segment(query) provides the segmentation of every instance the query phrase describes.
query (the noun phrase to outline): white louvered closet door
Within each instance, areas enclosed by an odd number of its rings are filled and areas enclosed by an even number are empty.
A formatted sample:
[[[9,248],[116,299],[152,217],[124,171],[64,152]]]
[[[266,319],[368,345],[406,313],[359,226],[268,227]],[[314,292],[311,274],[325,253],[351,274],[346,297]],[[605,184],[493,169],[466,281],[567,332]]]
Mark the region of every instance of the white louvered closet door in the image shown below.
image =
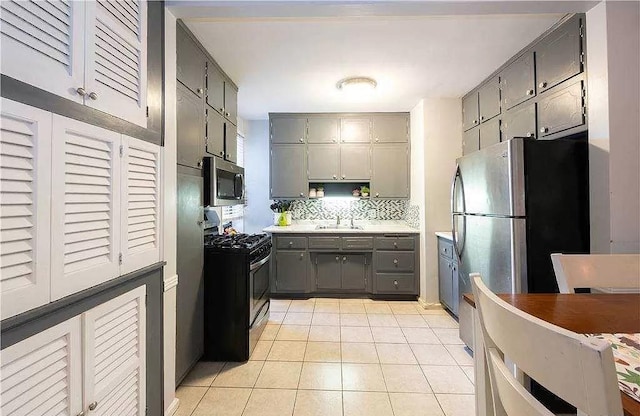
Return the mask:
[[[2,350],[0,357],[2,378],[0,382],[0,414],[8,416],[40,415],[61,416],[78,415],[82,410],[82,362],[81,317],[77,316]]]
[[[27,1],[21,0],[2,0],[0,4],[0,27],[2,50],[0,61],[1,70],[3,74],[74,101],[82,103],[84,98],[77,93],[76,89],[84,85],[84,60],[85,2],[68,0]]]
[[[49,302],[50,296],[50,205],[51,181],[51,135],[52,115],[47,112],[2,98],[0,117],[0,261],[1,319],[13,316]]]
[[[95,402],[95,409],[88,414],[95,416],[144,416],[146,406],[146,349],[145,345],[146,323],[146,286],[141,286],[99,306],[86,312],[83,318],[85,343],[84,352],[84,399],[86,407]]]
[[[85,83],[88,95],[85,104],[136,124],[146,127],[147,63],[147,2],[140,0],[99,0],[86,3],[87,12],[86,63],[86,76]]]
[[[52,262],[51,295],[54,300],[99,284],[119,276],[120,222],[120,152],[121,135],[104,129],[60,116],[53,115],[52,173]]]
[[[122,187],[121,198],[121,250],[123,257],[121,268],[121,274],[125,274],[157,262],[160,258],[160,209],[161,205],[160,186],[160,146],[123,135],[122,177],[121,182]]]

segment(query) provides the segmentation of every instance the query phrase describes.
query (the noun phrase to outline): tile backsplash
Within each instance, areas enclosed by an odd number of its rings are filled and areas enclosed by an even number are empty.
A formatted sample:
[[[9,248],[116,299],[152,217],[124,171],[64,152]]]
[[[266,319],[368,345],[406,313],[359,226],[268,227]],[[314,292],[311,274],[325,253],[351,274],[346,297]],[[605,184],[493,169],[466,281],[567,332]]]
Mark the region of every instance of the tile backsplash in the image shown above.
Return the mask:
[[[352,217],[357,220],[403,220],[407,219],[408,200],[384,200],[362,199],[338,199],[324,198],[320,199],[299,200],[293,201],[291,208],[292,216],[293,220],[334,220],[338,214],[341,218],[348,219]]]

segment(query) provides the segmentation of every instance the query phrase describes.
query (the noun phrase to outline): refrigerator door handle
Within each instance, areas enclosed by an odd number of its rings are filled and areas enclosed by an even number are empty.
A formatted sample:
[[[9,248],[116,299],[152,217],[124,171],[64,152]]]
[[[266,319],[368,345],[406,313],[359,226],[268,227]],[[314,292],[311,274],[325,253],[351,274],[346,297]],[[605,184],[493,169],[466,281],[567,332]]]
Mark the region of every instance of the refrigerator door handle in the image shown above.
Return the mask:
[[[453,247],[457,257],[459,259],[461,254],[458,247],[456,233],[457,235],[456,226],[456,220],[455,215],[456,211],[456,184],[459,177],[461,178],[460,173],[460,168],[459,163],[456,162],[456,169],[452,180],[451,189],[451,213],[452,229],[452,237]],[[464,206],[464,192],[463,194],[463,208]],[[463,188],[461,188],[463,192]]]

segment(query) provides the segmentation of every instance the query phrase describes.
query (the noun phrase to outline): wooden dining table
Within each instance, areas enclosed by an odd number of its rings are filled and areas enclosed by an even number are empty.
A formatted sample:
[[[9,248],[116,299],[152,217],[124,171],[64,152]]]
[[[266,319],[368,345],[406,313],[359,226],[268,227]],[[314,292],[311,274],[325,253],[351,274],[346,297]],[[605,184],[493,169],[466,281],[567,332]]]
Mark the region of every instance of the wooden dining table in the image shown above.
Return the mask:
[[[606,334],[623,333],[627,334],[640,333],[640,294],[498,294],[500,298],[511,305],[531,315],[555,325],[580,334]],[[484,364],[483,354],[474,354],[475,366],[482,366],[483,368],[476,368],[476,404],[479,408],[476,414],[481,415],[492,414],[487,403],[489,399],[485,387],[486,377],[484,373],[479,374],[478,370],[484,371]],[[640,416],[640,402],[621,391],[624,414],[630,416]],[[464,294],[464,300],[475,309],[473,294]],[[476,330],[479,326],[474,324],[474,344],[480,344],[482,340]],[[479,347],[475,345],[474,351]]]

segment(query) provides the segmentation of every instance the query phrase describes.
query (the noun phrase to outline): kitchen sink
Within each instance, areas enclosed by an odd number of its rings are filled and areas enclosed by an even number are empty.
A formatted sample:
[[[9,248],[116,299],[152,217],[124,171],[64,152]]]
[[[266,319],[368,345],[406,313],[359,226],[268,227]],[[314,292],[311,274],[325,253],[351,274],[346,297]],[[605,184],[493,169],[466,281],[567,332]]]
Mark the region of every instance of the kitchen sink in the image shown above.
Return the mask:
[[[361,226],[356,225],[352,226],[348,225],[339,225],[333,224],[331,225],[317,225],[316,228],[318,230],[362,230],[365,229]]]

